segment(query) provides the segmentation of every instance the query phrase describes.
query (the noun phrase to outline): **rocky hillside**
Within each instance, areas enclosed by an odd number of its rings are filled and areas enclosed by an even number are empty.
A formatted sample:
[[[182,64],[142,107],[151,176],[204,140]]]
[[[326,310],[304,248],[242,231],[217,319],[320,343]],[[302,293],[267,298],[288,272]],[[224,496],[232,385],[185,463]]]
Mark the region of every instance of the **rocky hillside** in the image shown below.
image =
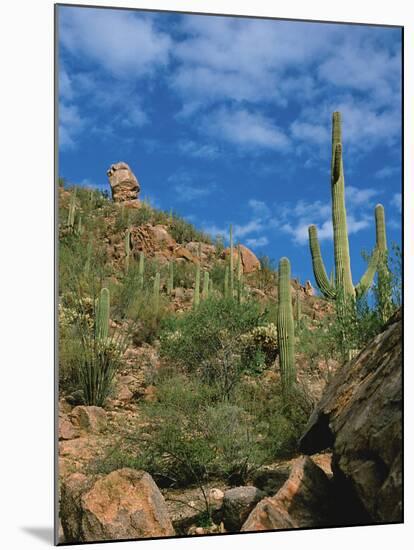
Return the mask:
[[[225,248],[223,241],[212,239],[172,212],[161,212],[139,198],[140,184],[126,163],[117,163],[107,171],[113,200],[93,190],[60,187],[59,432],[60,542],[78,542],[363,523],[401,519],[401,387],[401,321],[398,316],[352,361],[339,368],[338,356],[330,352],[329,332],[333,307],[328,300],[315,296],[311,285],[290,281],[295,314],[297,390],[289,403],[282,394],[275,320],[278,305],[277,274],[271,263],[240,243]],[[90,393],[98,359],[104,366],[108,389],[100,401]],[[236,274],[229,301],[229,265]],[[107,326],[99,324],[106,313]]]

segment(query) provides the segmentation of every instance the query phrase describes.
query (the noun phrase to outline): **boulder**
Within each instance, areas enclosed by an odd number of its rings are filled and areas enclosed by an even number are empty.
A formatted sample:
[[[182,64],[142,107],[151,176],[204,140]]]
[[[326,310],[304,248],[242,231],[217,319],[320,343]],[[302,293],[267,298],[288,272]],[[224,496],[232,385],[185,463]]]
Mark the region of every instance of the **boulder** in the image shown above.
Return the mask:
[[[241,529],[242,532],[312,527],[325,527],[333,523],[330,512],[331,504],[331,483],[325,473],[308,457],[304,456],[297,459],[293,462],[289,478],[273,497],[267,497],[260,501],[250,514]]]
[[[355,358],[341,367],[327,386],[321,400],[312,414],[300,443],[301,452],[312,453],[329,447],[333,449],[332,468],[338,502],[343,502],[342,508],[337,512],[342,524],[402,522],[402,335],[401,310],[389,322],[384,331],[373,339],[367,347]]]
[[[255,255],[250,249],[243,245],[238,245],[240,246],[242,269],[243,267],[243,273],[251,273],[260,270],[260,263],[258,259]],[[233,255],[234,259],[234,265],[237,266],[238,252],[236,247],[234,247]],[[222,258],[227,258],[230,254],[230,248],[226,248],[222,254]]]
[[[71,422],[77,427],[89,433],[100,433],[107,427],[107,414],[103,408],[95,406],[85,406],[81,405],[75,407],[70,414]]]
[[[119,162],[113,165],[108,169],[107,174],[111,188],[113,202],[120,203],[137,200],[140,189],[139,182],[129,166],[124,162]]]
[[[149,473],[132,469],[125,468],[113,472],[97,480],[89,479],[84,475],[75,473],[62,483],[60,515],[66,542],[87,542],[171,536],[175,534],[169,517],[164,499]]]
[[[265,493],[253,486],[242,486],[226,490],[223,497],[222,516],[224,525],[227,531],[239,531],[241,527],[251,511],[260,500],[266,496]]]
[[[268,496],[272,496],[282,487],[289,477],[290,473],[290,467],[287,465],[271,468],[265,467],[257,471],[253,476],[252,481],[256,487],[263,491]]]
[[[60,413],[59,416],[59,429],[58,434],[59,440],[70,440],[75,438],[79,436],[79,431],[71,422],[67,414]]]

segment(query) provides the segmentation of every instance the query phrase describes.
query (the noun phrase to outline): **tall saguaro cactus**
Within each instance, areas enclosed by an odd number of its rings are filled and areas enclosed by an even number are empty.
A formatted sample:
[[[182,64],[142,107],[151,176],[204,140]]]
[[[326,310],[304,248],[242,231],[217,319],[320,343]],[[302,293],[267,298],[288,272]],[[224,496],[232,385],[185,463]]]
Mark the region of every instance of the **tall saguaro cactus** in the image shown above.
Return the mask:
[[[378,255],[377,280],[377,284],[374,291],[381,320],[385,323],[392,314],[393,310],[392,295],[392,276],[389,269],[387,242],[385,224],[385,213],[382,205],[378,204],[375,209]]]
[[[129,226],[126,231],[125,238],[125,267],[126,273],[129,269],[130,256],[131,248],[131,230]]]
[[[160,274],[161,273],[157,272],[154,279],[153,294],[153,298],[154,310],[157,316],[159,309],[159,304],[160,284]]]
[[[200,263],[197,263],[196,270],[195,282],[195,286],[193,300],[193,304],[194,308],[198,308],[200,301]]]
[[[286,397],[292,389],[296,381],[296,377],[294,355],[294,324],[291,293],[291,271],[289,259],[284,257],[280,259],[278,274],[278,304],[277,325],[280,361],[281,376],[283,395]]]
[[[138,276],[139,289],[142,290],[144,286],[144,259],[145,261],[144,253],[145,252],[141,251],[139,257]]]
[[[169,264],[169,273],[167,283],[167,294],[170,295],[172,294],[174,287],[174,265],[173,261],[170,261]]]
[[[379,243],[377,229],[377,242],[366,271],[358,284],[354,287],[351,270],[345,201],[345,188],[342,152],[342,141],[341,116],[339,112],[334,112],[332,119],[332,149],[331,172],[332,215],[334,244],[335,276],[334,284],[328,277],[321,255],[316,225],[309,226],[309,241],[314,274],[317,284],[323,295],[329,299],[335,299],[339,291],[346,298],[354,298],[364,294],[372,283],[377,268]]]

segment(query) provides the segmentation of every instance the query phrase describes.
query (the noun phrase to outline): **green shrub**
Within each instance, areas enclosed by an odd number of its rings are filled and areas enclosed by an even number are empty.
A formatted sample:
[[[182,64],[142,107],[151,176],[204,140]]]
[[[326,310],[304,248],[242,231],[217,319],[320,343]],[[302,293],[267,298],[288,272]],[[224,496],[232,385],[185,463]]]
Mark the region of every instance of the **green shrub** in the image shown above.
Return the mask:
[[[178,242],[176,243],[184,244],[189,242],[196,241],[203,242],[211,244],[211,237],[205,233],[196,229],[194,225],[181,218],[174,215],[171,221],[170,218],[169,225],[169,232],[173,238]]]
[[[197,372],[205,382],[214,386],[220,398],[224,399],[228,398],[246,366],[243,364],[241,336],[260,324],[263,316],[258,305],[253,302],[247,302],[240,304],[236,301],[231,299],[218,299],[214,297],[201,302],[198,308],[192,310],[178,318],[170,318],[161,334],[161,355],[184,371],[190,373]]]

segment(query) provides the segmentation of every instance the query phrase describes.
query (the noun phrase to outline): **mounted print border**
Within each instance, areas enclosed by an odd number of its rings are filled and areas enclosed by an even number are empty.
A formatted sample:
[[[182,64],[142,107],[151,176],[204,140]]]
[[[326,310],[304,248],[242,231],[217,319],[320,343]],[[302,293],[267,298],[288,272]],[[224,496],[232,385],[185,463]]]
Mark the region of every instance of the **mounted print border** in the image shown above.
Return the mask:
[[[402,312],[403,296],[403,27],[393,26],[59,4],[55,6],[56,289],[55,448],[55,541],[58,545],[397,523],[403,522]]]

